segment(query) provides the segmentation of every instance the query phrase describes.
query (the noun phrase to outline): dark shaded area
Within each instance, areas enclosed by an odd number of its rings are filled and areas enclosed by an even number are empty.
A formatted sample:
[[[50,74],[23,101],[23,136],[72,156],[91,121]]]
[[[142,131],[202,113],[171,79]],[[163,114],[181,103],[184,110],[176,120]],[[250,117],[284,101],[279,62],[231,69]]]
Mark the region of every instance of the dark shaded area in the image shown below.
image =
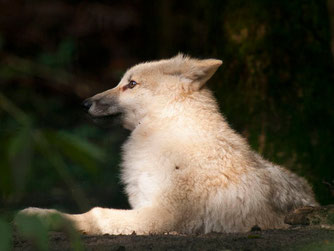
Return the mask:
[[[331,250],[334,246],[334,237],[332,231],[322,229],[302,228],[303,229],[285,230],[277,230],[259,231],[241,234],[209,234],[196,236],[192,235],[188,236],[176,235],[128,236],[113,236],[109,235],[99,236],[82,236],[82,241],[86,250]],[[56,233],[51,233],[49,238],[50,250],[71,250],[71,246],[69,240],[64,234]],[[14,250],[34,250],[35,246],[30,242],[21,239],[16,236],[14,240]]]
[[[119,182],[120,145],[129,133],[109,120],[95,125],[79,107],[82,100],[98,92],[115,86],[127,68],[138,62],[173,56],[180,51],[201,58],[215,57],[224,60],[223,66],[209,83],[221,105],[221,109],[233,127],[247,138],[253,148],[270,160],[283,165],[306,178],[312,183],[318,199],[323,204],[334,203],[334,153],[333,135],[334,121],[334,108],[333,58],[331,52],[331,33],[327,2],[322,0],[242,1],[238,0],[196,1],[62,1],[58,0],[46,1],[2,0],[0,4],[0,206],[3,213],[9,210],[31,206],[56,208],[71,212],[81,212],[93,206],[124,208],[128,205]]]

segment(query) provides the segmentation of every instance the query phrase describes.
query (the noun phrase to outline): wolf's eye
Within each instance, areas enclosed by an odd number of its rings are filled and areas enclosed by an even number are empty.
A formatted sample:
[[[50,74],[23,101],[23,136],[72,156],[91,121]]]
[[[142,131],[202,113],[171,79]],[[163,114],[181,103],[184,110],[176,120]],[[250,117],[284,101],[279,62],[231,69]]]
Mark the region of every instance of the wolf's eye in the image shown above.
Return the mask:
[[[138,84],[134,81],[132,79],[127,86],[128,86],[128,88],[132,89],[133,88]]]

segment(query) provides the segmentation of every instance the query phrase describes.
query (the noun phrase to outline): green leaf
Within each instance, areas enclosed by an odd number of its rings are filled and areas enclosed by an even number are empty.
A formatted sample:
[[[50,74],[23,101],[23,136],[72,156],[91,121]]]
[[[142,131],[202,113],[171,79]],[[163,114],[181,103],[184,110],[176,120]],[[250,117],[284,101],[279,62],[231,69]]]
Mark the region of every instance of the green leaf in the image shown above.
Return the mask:
[[[23,127],[18,133],[14,135],[11,140],[9,145],[8,154],[11,159],[16,158],[19,153],[31,143],[31,128],[29,127]]]
[[[76,183],[69,173],[63,158],[64,157],[60,155],[59,150],[52,146],[55,141],[52,142],[52,138],[57,134],[51,131],[47,132],[41,131],[36,131],[34,134],[34,140],[36,143],[36,147],[38,151],[40,151],[57,171],[72,193],[74,198],[77,202],[80,208],[85,209],[87,208],[88,203],[81,188]]]
[[[73,54],[75,47],[75,45],[72,39],[65,39],[60,43],[57,54],[57,58],[59,62],[60,65],[62,65],[66,66],[70,64],[73,58]]]
[[[0,195],[4,198],[12,193],[13,189],[13,186],[11,168],[9,162],[8,155],[6,151],[0,151],[0,157],[1,161],[0,170]],[[2,137],[2,143],[4,147],[4,149],[7,149],[8,147],[8,140],[4,140]]]
[[[34,241],[33,242],[39,250],[48,250],[48,240],[47,229],[46,227],[38,217],[34,216],[32,216],[18,215],[15,220],[17,227],[18,232],[25,238],[30,239],[28,240]]]
[[[96,163],[105,160],[105,152],[98,147],[72,134],[65,132],[57,132],[49,131],[46,135],[47,139],[54,145],[70,159],[75,162],[79,164],[92,171],[96,169]]]
[[[47,217],[45,218],[47,226],[51,228],[52,229],[56,229],[64,231],[68,236],[73,250],[79,251],[84,250],[83,247],[80,237],[79,233],[77,231],[70,222],[61,215],[57,213],[53,214],[51,214]]]
[[[75,45],[73,40],[71,39],[64,39],[58,46],[57,51],[52,51],[42,52],[39,56],[37,60],[37,61],[43,65],[49,66],[55,68],[63,68],[69,66],[73,59],[73,54],[75,49]]]
[[[43,250],[48,250],[48,230],[61,231],[65,233],[68,237],[73,250],[84,250],[79,233],[77,231],[69,221],[57,212],[51,213],[51,212],[46,214],[37,216],[38,215],[30,215],[18,214],[14,220],[17,226],[18,232],[25,238],[30,240],[34,242],[38,249]]]
[[[80,149],[88,154],[93,158],[97,159],[98,160],[103,160],[105,157],[105,152],[100,148],[92,144],[87,141],[72,134],[65,132],[58,132],[58,136],[65,141],[66,141],[79,149]]]
[[[5,221],[1,219],[0,220],[0,250],[3,251],[11,250],[12,242],[12,230],[10,224]]]
[[[9,140],[8,154],[9,160],[11,164],[12,170],[12,176],[14,179],[15,185],[18,192],[22,191],[25,185],[27,173],[29,172],[33,155],[32,133],[32,129],[28,126],[25,126],[15,135]]]

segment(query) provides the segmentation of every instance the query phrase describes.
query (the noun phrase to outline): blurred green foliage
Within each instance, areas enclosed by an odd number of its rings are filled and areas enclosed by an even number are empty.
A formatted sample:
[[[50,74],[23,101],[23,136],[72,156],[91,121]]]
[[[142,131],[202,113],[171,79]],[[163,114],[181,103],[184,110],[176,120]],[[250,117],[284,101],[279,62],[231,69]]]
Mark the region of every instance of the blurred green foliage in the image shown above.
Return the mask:
[[[9,201],[14,198],[20,198],[22,193],[26,188],[26,180],[30,170],[33,158],[37,156],[44,158],[46,163],[50,164],[72,192],[74,198],[82,209],[87,209],[87,204],[80,188],[73,179],[66,166],[65,157],[78,164],[92,172],[96,169],[96,162],[100,162],[104,160],[105,153],[99,148],[81,138],[69,133],[47,129],[36,128],[33,124],[32,118],[25,114],[8,99],[0,93],[0,107],[14,118],[15,130],[3,134],[3,145],[7,151],[3,151],[3,155],[2,173],[7,174],[2,176],[2,198],[4,202]],[[38,159],[39,163],[42,160]]]
[[[71,64],[73,60],[73,56],[75,48],[75,45],[73,39],[63,39],[65,40],[61,41],[56,51],[52,53],[50,52],[42,52],[38,57],[37,62],[41,63],[41,64],[49,66],[55,68],[62,68],[67,67]]]
[[[12,243],[12,230],[10,224],[2,219],[0,217],[0,250],[4,251],[8,251],[11,250]]]
[[[18,231],[19,231],[21,235],[28,239],[32,241],[34,245],[37,250],[48,250],[48,242],[47,229],[43,224],[43,223],[39,218],[35,217],[18,217],[17,224]]]
[[[52,225],[52,229],[57,229],[61,230],[66,234],[69,239],[71,246],[71,250],[79,251],[84,250],[80,238],[79,233],[74,229],[72,225],[58,214],[52,214],[42,220],[41,218],[34,216],[20,215],[20,214],[15,217],[15,223],[18,234],[22,237],[31,241],[35,249],[44,251],[45,250],[49,250],[48,237],[48,230]]]

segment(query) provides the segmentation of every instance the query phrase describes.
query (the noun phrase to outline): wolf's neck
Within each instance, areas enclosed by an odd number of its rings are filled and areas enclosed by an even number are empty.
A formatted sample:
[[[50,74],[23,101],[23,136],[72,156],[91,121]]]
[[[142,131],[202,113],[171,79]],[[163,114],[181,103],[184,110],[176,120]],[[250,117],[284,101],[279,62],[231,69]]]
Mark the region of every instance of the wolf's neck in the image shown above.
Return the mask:
[[[175,127],[184,132],[191,131],[197,131],[206,135],[210,135],[213,137],[223,131],[229,131],[234,132],[229,126],[220,112],[217,104],[210,91],[205,89],[188,96],[166,101],[166,104],[159,107],[151,107],[152,110],[137,123],[135,130],[145,130],[148,128],[151,130],[157,131],[161,130],[168,131],[170,130],[175,131]]]

